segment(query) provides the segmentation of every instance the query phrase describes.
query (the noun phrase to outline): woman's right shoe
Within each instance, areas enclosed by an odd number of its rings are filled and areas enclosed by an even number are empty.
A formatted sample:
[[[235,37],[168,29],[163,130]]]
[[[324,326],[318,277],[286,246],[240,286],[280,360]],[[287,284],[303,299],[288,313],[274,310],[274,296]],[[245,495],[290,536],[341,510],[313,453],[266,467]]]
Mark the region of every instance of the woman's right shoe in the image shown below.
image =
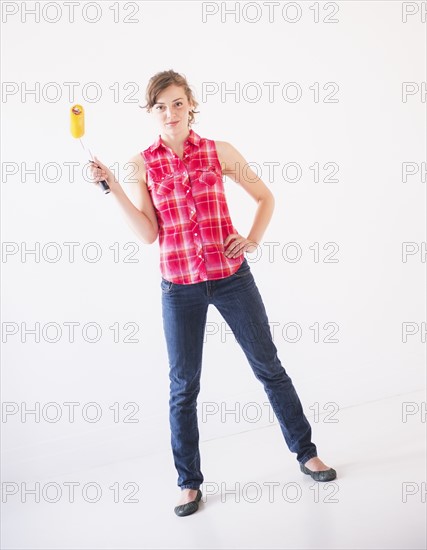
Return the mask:
[[[195,500],[189,502],[185,504],[179,505],[174,508],[176,515],[181,516],[187,516],[191,514],[192,514],[198,510],[198,504],[201,499],[202,495],[201,489],[197,489],[197,494]]]
[[[327,470],[319,471],[313,471],[309,469],[304,465],[300,462],[300,468],[302,472],[309,475],[316,481],[320,481],[324,482],[333,480],[337,477],[337,473],[332,467]]]

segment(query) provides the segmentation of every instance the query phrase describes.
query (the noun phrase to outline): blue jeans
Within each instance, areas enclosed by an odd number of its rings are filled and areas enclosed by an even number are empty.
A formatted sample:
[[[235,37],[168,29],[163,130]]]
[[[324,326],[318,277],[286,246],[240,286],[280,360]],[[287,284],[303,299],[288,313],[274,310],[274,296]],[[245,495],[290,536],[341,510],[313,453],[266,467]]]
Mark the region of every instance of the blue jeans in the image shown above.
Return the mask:
[[[197,415],[197,397],[199,392],[202,361],[202,352],[208,306],[214,304],[230,328],[246,356],[255,376],[262,384],[277,418],[286,443],[291,452],[297,453],[296,459],[303,464],[317,455],[316,445],[311,441],[311,427],[304,414],[302,406],[291,379],[286,372],[277,355],[277,349],[273,341],[265,308],[246,257],[235,274],[225,278],[184,285],[161,279],[163,325],[169,360],[170,396],[169,404],[170,408],[169,416],[173,457],[178,476],[177,484],[182,489],[198,489],[204,479],[201,469]]]

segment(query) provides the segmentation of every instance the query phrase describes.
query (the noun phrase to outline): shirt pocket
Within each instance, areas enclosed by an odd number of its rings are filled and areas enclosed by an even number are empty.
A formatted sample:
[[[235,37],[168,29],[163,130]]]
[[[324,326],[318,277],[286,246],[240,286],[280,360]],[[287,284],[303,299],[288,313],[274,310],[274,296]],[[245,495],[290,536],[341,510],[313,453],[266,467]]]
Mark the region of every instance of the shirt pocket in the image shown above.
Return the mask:
[[[178,184],[181,180],[182,176],[178,173],[161,169],[158,169],[150,171],[150,178],[152,182],[151,193],[152,200],[154,205],[157,210],[157,216],[159,221],[165,228],[173,225],[177,212],[177,192]]]
[[[150,174],[153,184],[153,188],[156,193],[163,196],[169,194],[175,187],[177,177],[174,172],[155,171]]]
[[[221,179],[221,174],[219,170],[216,166],[212,165],[206,165],[204,166],[196,166],[194,169],[195,175],[197,180],[204,185],[213,186],[218,183]]]

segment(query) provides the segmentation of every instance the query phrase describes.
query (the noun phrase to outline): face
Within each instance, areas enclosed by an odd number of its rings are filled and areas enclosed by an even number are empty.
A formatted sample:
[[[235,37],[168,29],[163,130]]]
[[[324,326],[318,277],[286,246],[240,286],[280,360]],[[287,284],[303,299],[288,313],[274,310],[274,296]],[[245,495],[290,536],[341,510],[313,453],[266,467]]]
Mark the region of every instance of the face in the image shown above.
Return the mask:
[[[188,131],[188,125],[189,113],[192,107],[187,98],[183,88],[175,85],[170,85],[157,96],[157,103],[152,107],[152,112],[158,123],[163,133],[171,136]]]

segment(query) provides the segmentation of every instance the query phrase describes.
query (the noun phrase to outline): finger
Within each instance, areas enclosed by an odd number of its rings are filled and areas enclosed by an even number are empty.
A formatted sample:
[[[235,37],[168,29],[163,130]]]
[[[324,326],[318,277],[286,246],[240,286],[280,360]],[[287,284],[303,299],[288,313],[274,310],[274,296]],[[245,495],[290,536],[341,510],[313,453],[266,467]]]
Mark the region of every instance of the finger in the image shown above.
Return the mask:
[[[228,250],[229,253],[234,253],[238,247],[239,245],[239,241],[235,240],[229,245]]]
[[[235,258],[242,254],[243,250],[244,250],[244,246],[242,247],[238,247],[240,248],[236,250],[232,256],[234,258]]]
[[[91,167],[92,171],[92,177],[95,178],[99,177],[101,173],[99,169],[100,168],[95,167]]]
[[[95,156],[93,156],[93,158],[94,160],[90,162],[93,162],[101,168],[104,169],[107,167]]]
[[[234,239],[238,237],[238,234],[229,234],[224,241],[224,247],[226,247],[232,239]]]
[[[238,251],[240,247],[240,241],[235,240],[229,247],[226,251],[226,255],[230,257],[233,257]]]
[[[240,255],[244,252],[247,243],[246,239],[242,239],[238,244],[233,251],[233,257],[236,257]]]

